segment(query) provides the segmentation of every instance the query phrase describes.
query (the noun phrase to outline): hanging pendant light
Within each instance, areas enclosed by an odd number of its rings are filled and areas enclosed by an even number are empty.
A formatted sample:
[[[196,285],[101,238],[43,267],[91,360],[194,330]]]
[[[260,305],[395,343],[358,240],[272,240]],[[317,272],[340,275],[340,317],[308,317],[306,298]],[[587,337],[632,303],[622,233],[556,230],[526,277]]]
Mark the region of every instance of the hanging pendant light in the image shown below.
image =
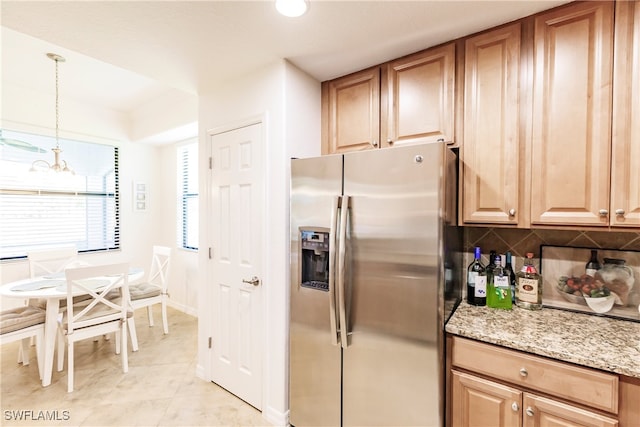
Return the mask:
[[[59,95],[58,62],[65,62],[65,58],[59,55],[52,53],[47,53],[47,57],[55,61],[55,105],[56,121],[55,134],[56,146],[52,150],[54,154],[54,163],[52,164],[42,159],[34,161],[31,166],[31,171],[45,171],[62,172],[74,174],[73,170],[70,169],[65,160],[60,159],[60,155],[62,151],[59,144]]]

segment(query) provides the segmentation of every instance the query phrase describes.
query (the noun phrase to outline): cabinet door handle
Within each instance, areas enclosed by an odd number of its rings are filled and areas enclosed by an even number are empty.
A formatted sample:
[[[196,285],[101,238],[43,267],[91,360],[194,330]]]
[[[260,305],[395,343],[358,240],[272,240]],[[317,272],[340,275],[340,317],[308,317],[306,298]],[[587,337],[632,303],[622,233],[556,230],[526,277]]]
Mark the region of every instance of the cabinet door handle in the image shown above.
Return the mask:
[[[377,140],[373,140],[373,141],[369,143],[374,147],[378,147],[378,143]]]
[[[389,145],[393,145],[394,143],[394,142],[390,137],[387,141],[387,142]]]
[[[625,214],[625,210],[623,209],[616,209],[615,212],[616,215],[623,215]]]
[[[519,372],[522,377],[526,377],[528,376],[528,372],[525,367],[521,368]]]
[[[519,410],[519,406],[517,402],[513,402],[511,406],[512,410],[515,412],[517,412]]]
[[[511,208],[508,212],[509,216],[513,217],[514,215],[515,217],[516,211],[516,210],[512,208],[512,210]]]
[[[534,408],[528,407],[527,407],[525,411],[528,416],[533,417],[535,414],[534,410],[532,409]]]
[[[602,217],[604,217],[608,215],[608,210],[604,209],[600,209],[599,211],[599,215]]]

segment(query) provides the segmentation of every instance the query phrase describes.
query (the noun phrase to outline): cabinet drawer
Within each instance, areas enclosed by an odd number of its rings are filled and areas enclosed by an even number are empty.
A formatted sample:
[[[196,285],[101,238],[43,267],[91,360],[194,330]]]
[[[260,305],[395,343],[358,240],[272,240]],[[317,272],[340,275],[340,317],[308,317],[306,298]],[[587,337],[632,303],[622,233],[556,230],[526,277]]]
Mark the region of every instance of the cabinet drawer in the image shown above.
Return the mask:
[[[571,401],[614,413],[618,413],[618,376],[547,359],[528,354],[458,337],[453,337],[452,365],[458,367],[486,375],[531,389],[536,390]]]

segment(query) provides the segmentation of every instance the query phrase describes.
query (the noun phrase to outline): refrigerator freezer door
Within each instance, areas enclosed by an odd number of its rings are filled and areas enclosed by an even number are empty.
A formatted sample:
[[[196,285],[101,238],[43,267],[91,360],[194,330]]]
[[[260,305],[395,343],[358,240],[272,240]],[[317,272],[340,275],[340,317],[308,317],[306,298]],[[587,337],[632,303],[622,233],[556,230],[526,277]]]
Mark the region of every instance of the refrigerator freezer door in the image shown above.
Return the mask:
[[[319,158],[292,160],[291,167],[292,184],[291,191],[291,240],[290,331],[290,423],[295,426],[339,426],[341,422],[341,349],[336,334],[337,315],[331,297],[336,290],[324,285],[316,287],[302,286],[303,277],[301,231],[315,230],[320,237],[331,230],[337,214],[334,209],[342,190],[342,156],[326,156]],[[316,259],[314,264],[318,271],[324,267]],[[322,255],[319,250],[315,255],[312,250],[309,256]],[[333,242],[334,236],[330,236],[328,241]],[[337,248],[329,248],[332,253]]]
[[[443,387],[442,334],[443,327],[439,308],[442,303],[442,281],[444,270],[441,260],[442,244],[442,198],[444,146],[440,144],[428,144],[344,155],[344,194],[350,196],[346,269],[345,299],[348,321],[348,342],[343,351],[343,426],[433,426],[442,425],[442,391]]]

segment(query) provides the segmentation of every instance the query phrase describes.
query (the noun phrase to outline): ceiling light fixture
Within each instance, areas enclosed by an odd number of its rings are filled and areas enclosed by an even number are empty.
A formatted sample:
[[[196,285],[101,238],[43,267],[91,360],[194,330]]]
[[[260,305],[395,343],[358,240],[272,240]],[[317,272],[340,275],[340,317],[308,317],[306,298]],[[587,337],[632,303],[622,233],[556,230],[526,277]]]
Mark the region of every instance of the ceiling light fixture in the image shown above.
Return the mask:
[[[290,17],[298,17],[303,15],[307,11],[308,5],[306,0],[276,0],[275,5],[279,13],[285,16]]]
[[[54,154],[54,163],[52,164],[42,159],[34,161],[31,166],[31,171],[43,171],[64,172],[74,174],[74,173],[68,166],[66,161],[60,159],[60,154],[62,151],[59,145],[59,112],[58,65],[59,62],[65,62],[65,58],[59,55],[52,53],[47,53],[47,57],[55,61],[55,107],[56,121],[55,134],[56,146],[52,150]]]

